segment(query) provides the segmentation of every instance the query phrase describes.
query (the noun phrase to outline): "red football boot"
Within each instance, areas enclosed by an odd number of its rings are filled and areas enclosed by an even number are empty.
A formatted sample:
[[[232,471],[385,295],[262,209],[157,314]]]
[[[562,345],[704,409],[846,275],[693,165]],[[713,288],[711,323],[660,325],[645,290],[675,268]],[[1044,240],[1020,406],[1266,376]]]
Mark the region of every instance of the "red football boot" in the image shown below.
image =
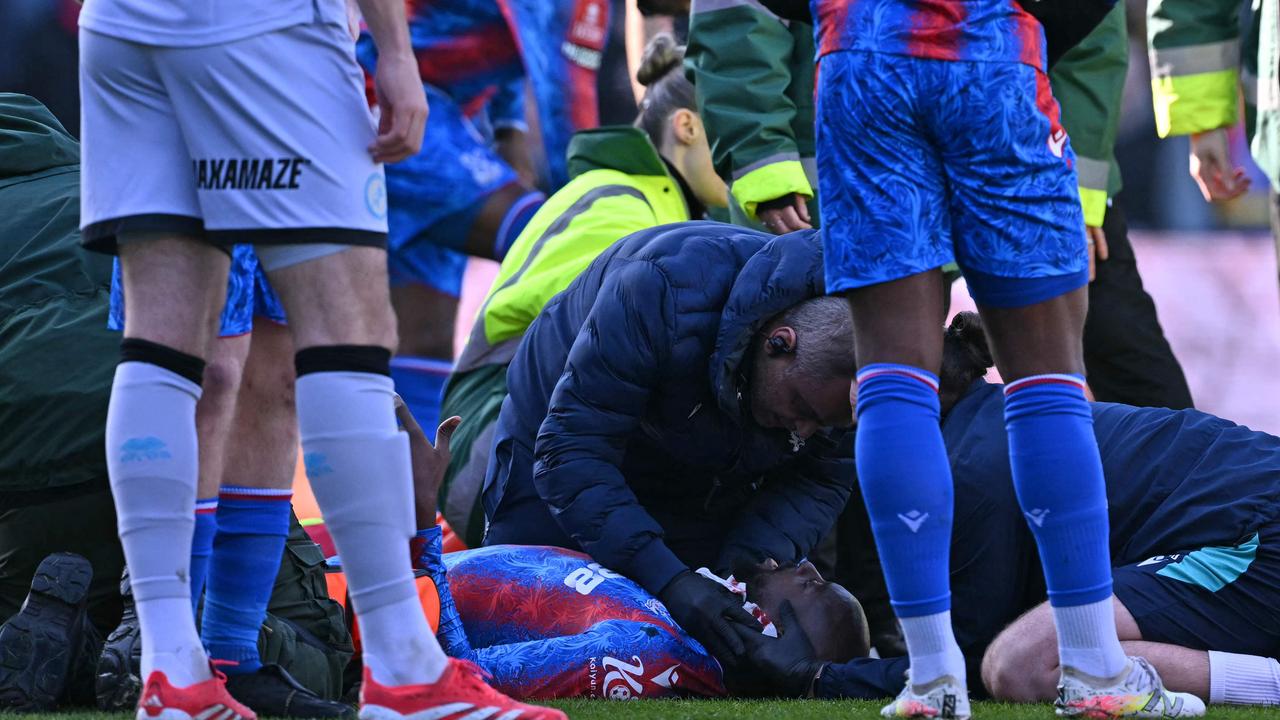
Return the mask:
[[[230,695],[225,686],[225,676],[215,669],[211,679],[184,687],[171,685],[163,671],[153,671],[146,680],[138,703],[136,720],[257,720],[254,712],[237,701]]]
[[[518,703],[489,686],[482,677],[482,671],[472,663],[450,657],[448,666],[436,683],[400,686],[388,686],[377,683],[366,668],[364,673],[359,714],[360,720],[457,720],[464,717],[483,718],[490,720],[567,720],[567,715],[555,709]]]

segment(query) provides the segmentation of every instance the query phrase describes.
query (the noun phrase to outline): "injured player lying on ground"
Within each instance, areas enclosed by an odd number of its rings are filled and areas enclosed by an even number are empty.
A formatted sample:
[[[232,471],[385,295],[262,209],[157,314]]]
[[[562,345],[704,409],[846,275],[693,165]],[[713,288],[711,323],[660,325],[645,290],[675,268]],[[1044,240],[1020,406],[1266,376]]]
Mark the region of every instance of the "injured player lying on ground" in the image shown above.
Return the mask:
[[[1092,420],[1106,476],[1117,629],[1127,654],[1147,657],[1171,691],[1191,693],[1210,703],[1280,704],[1280,581],[1280,439],[1201,412],[1091,403]],[[971,695],[1038,703],[1053,700],[1058,676],[1058,655],[1037,552],[1011,485],[1001,387],[983,380],[993,360],[977,315],[962,312],[947,330],[941,379],[942,428],[955,488],[955,516],[951,562],[954,631],[966,658]],[[739,633],[776,688],[793,692],[812,683],[818,697],[892,696],[901,689],[907,658],[864,659],[828,664],[806,660],[808,649],[796,637],[775,639]],[[855,496],[849,506],[862,507]]]
[[[866,632],[860,609],[838,585],[823,582],[809,566],[760,565],[747,580],[751,599],[780,627],[777,635],[739,632],[755,668],[731,668],[728,679],[701,647],[676,627],[657,600],[580,554],[547,548],[503,546],[439,556],[433,490],[447,458],[447,443],[434,450],[403,409],[400,417],[411,435],[422,539],[414,557],[433,570],[440,604],[439,623],[446,648],[480,662],[504,692],[535,697],[644,697],[723,694],[725,689],[798,696],[873,698],[891,696],[902,688],[907,658],[866,658]],[[1194,410],[1175,411],[1096,403],[1091,407],[1108,480],[1118,626],[1125,644],[1150,659],[1172,690],[1190,692],[1213,703],[1280,704],[1280,666],[1273,658],[1280,645],[1280,531],[1280,440]],[[979,320],[965,313],[948,329],[943,374],[943,428],[956,486],[956,534],[952,565],[956,632],[971,668],[974,694],[1024,702],[1051,700],[1057,675],[1056,652],[1035,550],[1009,483],[999,387],[981,379],[992,363]],[[455,417],[441,427],[444,441],[458,422]]]
[[[634,582],[595,563],[585,554],[554,547],[501,545],[441,555],[441,528],[435,524],[437,491],[448,460],[448,443],[460,419],[447,419],[440,427],[434,449],[403,403],[396,411],[411,440],[419,532],[412,549],[424,607],[448,654],[473,661],[491,675],[490,683],[518,696],[530,698],[593,697],[615,699],[759,694],[760,690],[736,685],[704,648],[677,625],[660,601]],[[760,621],[759,633],[775,636],[794,627],[813,639],[812,656],[825,662],[841,662],[868,655],[869,645],[866,621],[857,600],[842,587],[825,581],[808,561],[783,567],[769,560],[750,570],[744,580],[714,578],[743,596],[744,607]],[[341,592],[341,582],[331,582],[331,589]]]

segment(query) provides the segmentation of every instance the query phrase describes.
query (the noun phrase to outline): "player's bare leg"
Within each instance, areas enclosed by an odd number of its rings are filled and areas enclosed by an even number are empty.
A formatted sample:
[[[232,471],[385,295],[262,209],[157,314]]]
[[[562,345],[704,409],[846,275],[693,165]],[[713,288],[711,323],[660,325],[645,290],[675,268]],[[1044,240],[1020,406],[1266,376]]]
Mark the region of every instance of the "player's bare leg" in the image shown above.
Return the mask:
[[[107,461],[118,514],[119,531],[129,567],[142,635],[142,677],[159,672],[174,686],[190,686],[212,677],[191,613],[190,553],[199,464],[195,420],[204,368],[224,297],[229,261],[227,254],[188,237],[126,238],[120,249],[125,298],[130,308],[125,327],[121,361],[114,379],[107,428]]]
[[[400,340],[398,354],[422,358],[435,358],[449,361],[454,355],[454,330],[458,305],[458,299],[420,283],[404,283],[391,288],[391,297],[397,320],[397,333]]]
[[[865,499],[881,553],[890,596],[903,629],[911,661],[911,678],[901,695],[881,711],[884,716],[915,717],[969,717],[964,660],[951,626],[948,564],[952,509],[952,484],[939,424],[938,372],[942,356],[942,335],[936,330],[944,324],[944,280],[939,268],[846,292],[853,315],[857,364],[857,461]]]
[[[1127,656],[1120,642],[1112,594],[1107,503],[1101,461],[1092,429],[1092,414],[1085,395],[1082,340],[1088,290],[1084,287],[1022,308],[979,306],[1005,386],[1005,412],[1014,482],[1020,503],[1040,551],[1056,632],[1060,672],[1056,705],[1059,715],[1165,717],[1203,715],[1204,704],[1191,695],[1166,692],[1158,673],[1145,659]]]
[[[199,457],[199,475],[192,552],[191,579],[193,611],[198,609],[207,577],[217,525],[216,521],[218,497],[227,463],[227,452],[233,430],[241,379],[250,345],[250,335],[229,336],[213,339],[203,377],[201,397],[196,407],[196,423]]]
[[[1023,615],[1000,634],[987,650],[982,663],[983,682],[995,699],[1016,702],[1047,702],[1056,699],[1061,672],[1053,612],[1047,602]],[[1166,644],[1142,641],[1141,630],[1132,615],[1116,598],[1113,603],[1116,630],[1125,652],[1146,658],[1158,671],[1167,689],[1179,693],[1188,693],[1196,697],[1182,697],[1182,705],[1204,712],[1202,701],[1209,700],[1210,674],[1208,652]]]
[[[286,309],[296,349],[298,419],[308,477],[351,581],[351,597],[360,616],[366,667],[384,685],[433,683],[445,669],[445,657],[434,640],[418,606],[405,549],[414,530],[407,443],[397,429],[394,413],[394,389],[389,374],[390,355],[398,340],[390,302],[384,250],[357,246],[326,256],[277,269],[265,248],[259,252]]]
[[[415,525],[410,456],[407,436],[398,430],[389,361],[396,342],[395,319],[391,310],[385,251],[355,246],[344,251],[288,265],[288,249],[279,254],[259,248],[259,254],[285,306],[296,348],[298,420],[307,474],[345,567],[350,595],[360,621],[365,669],[361,716],[367,718],[397,718],[432,712],[431,717],[491,708],[493,713],[508,711],[511,717],[564,717],[554,711],[519,705],[496,693],[464,665],[446,658],[430,629],[418,601],[407,550]]]

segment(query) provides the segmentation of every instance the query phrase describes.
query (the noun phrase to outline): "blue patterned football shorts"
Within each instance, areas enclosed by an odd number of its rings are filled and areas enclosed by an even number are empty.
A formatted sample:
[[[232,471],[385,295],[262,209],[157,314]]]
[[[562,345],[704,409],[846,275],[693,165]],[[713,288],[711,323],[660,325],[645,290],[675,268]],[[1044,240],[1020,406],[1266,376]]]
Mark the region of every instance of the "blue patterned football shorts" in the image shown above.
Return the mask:
[[[461,251],[479,211],[492,193],[518,180],[516,172],[498,156],[462,109],[448,94],[430,85],[424,85],[431,111],[421,151],[416,155],[386,168],[389,211],[388,222],[389,230],[388,245],[390,277],[393,284],[419,283],[453,296],[459,296],[467,258]]]
[[[236,245],[233,249],[225,303],[220,320],[219,337],[231,337],[251,332],[255,316],[283,324],[286,320],[283,308],[259,263],[251,245]],[[125,309],[119,260],[114,263],[109,309],[108,327],[119,332],[124,328]]]
[[[975,301],[989,306],[1016,307],[1038,303],[1086,285],[1088,272],[1084,228],[1072,152],[1045,74],[1025,63],[944,61],[881,53],[842,50],[822,57],[818,71],[817,156],[828,292],[834,293],[899,279],[957,261]]]

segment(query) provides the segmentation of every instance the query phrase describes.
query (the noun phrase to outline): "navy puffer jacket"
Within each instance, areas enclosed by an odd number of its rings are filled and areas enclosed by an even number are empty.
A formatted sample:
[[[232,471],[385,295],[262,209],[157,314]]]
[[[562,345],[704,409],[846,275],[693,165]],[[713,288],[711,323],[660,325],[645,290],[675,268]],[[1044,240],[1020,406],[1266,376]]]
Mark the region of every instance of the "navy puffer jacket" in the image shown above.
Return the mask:
[[[502,408],[484,491],[485,511],[490,523],[486,543],[552,544],[582,549],[603,565],[627,575],[655,594],[686,567],[704,565],[723,571],[744,560],[772,557],[782,562],[803,558],[832,525],[849,496],[854,479],[851,432],[816,435],[797,449],[786,432],[757,427],[745,407],[743,357],[762,324],[780,311],[824,293],[821,245],[815,230],[778,237],[724,224],[697,222],[658,227],[633,234],[602,254],[576,281],[552,300],[530,327],[508,371],[509,395]]]

